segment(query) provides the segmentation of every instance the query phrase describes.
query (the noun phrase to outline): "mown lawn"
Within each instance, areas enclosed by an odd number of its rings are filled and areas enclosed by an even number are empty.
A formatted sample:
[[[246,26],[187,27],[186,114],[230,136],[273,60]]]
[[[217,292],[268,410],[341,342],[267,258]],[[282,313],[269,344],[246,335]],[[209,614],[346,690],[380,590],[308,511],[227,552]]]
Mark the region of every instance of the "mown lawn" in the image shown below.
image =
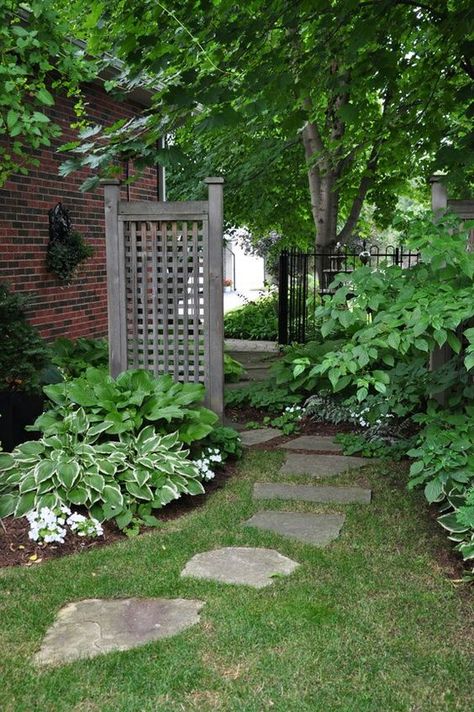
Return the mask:
[[[251,501],[251,482],[275,480],[282,453],[257,451],[248,454],[234,477],[199,509],[165,524],[154,534],[29,568],[3,569],[0,573],[0,709],[5,712],[54,711],[146,712],[188,710],[331,712],[406,712],[471,710],[473,705],[472,612],[469,592],[450,581],[437,556],[448,548],[445,539],[423,510],[422,499],[395,483],[407,477],[398,465],[373,464],[364,471],[374,491],[373,504],[347,506],[347,519],[340,539],[323,551],[238,525],[261,507],[310,511],[342,511],[343,506]],[[36,670],[29,661],[59,608],[71,600],[94,597],[130,597],[194,597],[206,601],[199,625],[174,638],[126,652],[111,654],[53,669]],[[180,578],[180,571],[193,553],[228,545],[270,546],[302,564],[291,577],[276,579],[273,586],[260,590]]]

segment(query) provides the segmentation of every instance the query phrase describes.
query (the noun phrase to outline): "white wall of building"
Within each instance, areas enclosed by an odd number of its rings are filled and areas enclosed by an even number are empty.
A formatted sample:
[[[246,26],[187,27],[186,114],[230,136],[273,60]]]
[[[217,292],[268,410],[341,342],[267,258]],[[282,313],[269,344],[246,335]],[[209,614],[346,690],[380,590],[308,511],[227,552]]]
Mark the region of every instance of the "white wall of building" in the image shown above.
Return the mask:
[[[228,242],[228,244],[234,254],[234,278],[226,269],[226,277],[233,279],[233,289],[239,292],[245,293],[264,289],[264,259],[255,255],[247,254],[236,241]]]

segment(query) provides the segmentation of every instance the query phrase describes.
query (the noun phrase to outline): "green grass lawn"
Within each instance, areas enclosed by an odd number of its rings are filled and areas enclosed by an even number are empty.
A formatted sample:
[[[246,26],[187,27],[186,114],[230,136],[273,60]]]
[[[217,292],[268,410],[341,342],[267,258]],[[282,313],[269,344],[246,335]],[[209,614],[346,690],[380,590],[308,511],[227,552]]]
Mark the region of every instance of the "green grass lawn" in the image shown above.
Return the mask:
[[[235,476],[200,508],[164,524],[157,533],[27,568],[3,569],[0,573],[0,709],[4,712],[78,711],[137,712],[211,710],[258,712],[262,710],[328,712],[428,712],[472,709],[472,609],[468,592],[451,582],[438,561],[437,552],[447,550],[448,543],[424,510],[421,496],[407,493],[397,482],[405,482],[406,475],[400,465],[373,464],[364,471],[374,491],[373,504],[352,506],[251,501],[252,482],[275,480],[282,453],[256,451],[247,455]],[[195,597],[205,601],[200,624],[175,637],[132,650],[38,671],[30,663],[57,611],[68,602],[82,597]],[[259,590],[180,578],[180,571],[194,553],[229,544],[272,547],[302,564],[292,576],[276,579],[272,586]],[[318,549],[270,534],[240,527],[240,523],[262,507],[310,511],[348,511],[341,537],[326,549]],[[305,478],[286,478],[304,483]]]

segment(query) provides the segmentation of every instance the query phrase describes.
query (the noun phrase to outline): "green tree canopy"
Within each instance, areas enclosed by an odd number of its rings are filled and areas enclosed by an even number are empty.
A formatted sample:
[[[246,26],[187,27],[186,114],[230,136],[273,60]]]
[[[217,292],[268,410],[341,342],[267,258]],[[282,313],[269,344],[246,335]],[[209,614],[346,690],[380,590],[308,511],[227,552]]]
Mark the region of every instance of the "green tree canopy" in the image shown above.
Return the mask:
[[[12,0],[1,0],[0,5],[0,136],[7,140],[0,142],[0,187],[13,172],[27,173],[29,167],[38,163],[35,151],[51,144],[51,139],[60,135],[60,128],[49,116],[48,109],[55,104],[55,91],[65,91],[76,97],[78,114],[81,110],[79,83],[92,74],[93,70],[84,57],[84,50],[71,42],[68,25],[61,14],[54,9],[55,3],[48,0],[33,0],[28,3],[19,3]]]
[[[434,168],[448,167],[459,187],[473,174],[470,125],[473,69],[471,61],[473,10],[469,0],[432,0],[427,3],[414,0],[310,0],[251,0],[238,4],[230,0],[189,0],[179,3],[168,0],[118,0],[114,4],[97,0],[73,0],[54,3],[95,56],[108,52],[124,61],[124,70],[114,83],[119,87],[145,85],[153,92],[152,107],[134,121],[120,122],[112,129],[89,128],[81,137],[80,153],[65,165],[64,174],[85,163],[104,171],[132,156],[137,165],[175,159],[183,148],[190,160],[177,171],[184,187],[197,172],[226,172],[231,189],[230,203],[242,222],[251,222],[246,216],[260,212],[259,222],[268,228],[301,230],[311,223],[320,245],[347,239],[355,228],[365,201],[372,203],[381,219],[387,221],[406,182],[415,176],[426,175]],[[166,134],[176,137],[166,157],[157,150],[157,139]]]

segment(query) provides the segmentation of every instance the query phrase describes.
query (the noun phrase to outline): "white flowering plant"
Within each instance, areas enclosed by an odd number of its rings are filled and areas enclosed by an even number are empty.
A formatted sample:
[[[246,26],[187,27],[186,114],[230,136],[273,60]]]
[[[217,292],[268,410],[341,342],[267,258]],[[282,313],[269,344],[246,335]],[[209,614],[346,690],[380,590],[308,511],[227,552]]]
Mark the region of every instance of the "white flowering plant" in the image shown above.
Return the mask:
[[[70,509],[64,505],[51,508],[45,506],[27,513],[26,518],[29,523],[30,527],[28,534],[29,538],[37,543],[44,544],[56,543],[63,544],[68,533],[68,529],[73,533],[83,537],[97,537],[103,535],[103,529],[100,523],[92,517],[88,517],[76,512],[72,513]]]
[[[200,476],[203,480],[208,481],[215,477],[215,470],[214,472],[215,465],[221,464],[223,461],[222,453],[216,448],[205,448],[202,452],[199,458],[197,458],[194,462],[198,468]]]
[[[73,513],[68,518],[66,522],[72,532],[81,537],[97,537],[103,535],[103,528],[99,521],[93,517],[87,517],[79,513]]]
[[[6,454],[2,459],[4,475],[0,482],[0,518],[12,515],[21,517],[33,510],[40,511],[44,508],[54,510],[64,505],[82,507],[99,522],[113,518],[120,529],[125,529],[135,516],[148,525],[156,525],[158,521],[151,510],[160,508],[183,494],[203,494],[204,490],[197,466],[188,456],[190,451],[183,448],[177,432],[164,436],[156,433],[154,426],[150,425],[142,429],[137,436],[127,432],[121,433],[113,440],[99,442],[104,424],[91,424],[84,410],[80,409],[66,414],[62,423],[62,432],[20,445],[10,454]]]
[[[307,413],[303,406],[295,405],[286,407],[279,417],[265,417],[263,421],[264,425],[267,425],[278,428],[286,435],[290,435],[299,432],[301,422]]]
[[[67,532],[65,525],[67,515],[72,512],[65,506],[53,507],[55,508],[41,507],[40,509],[31,511],[26,514],[26,518],[31,526],[28,535],[30,539],[39,543],[64,543]]]

